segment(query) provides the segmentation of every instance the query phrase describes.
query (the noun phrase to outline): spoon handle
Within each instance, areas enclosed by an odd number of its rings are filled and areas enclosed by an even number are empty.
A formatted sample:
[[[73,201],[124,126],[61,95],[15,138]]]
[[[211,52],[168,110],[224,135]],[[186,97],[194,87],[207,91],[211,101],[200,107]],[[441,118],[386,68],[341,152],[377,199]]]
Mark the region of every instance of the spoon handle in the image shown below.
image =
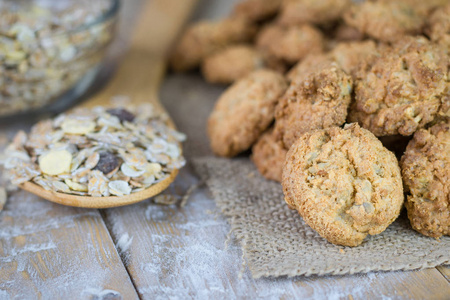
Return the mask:
[[[167,58],[171,47],[180,32],[181,28],[186,21],[198,1],[199,0],[145,0],[141,12],[133,32],[130,46],[117,71],[113,77],[105,87],[91,98],[80,105],[84,107],[91,107],[99,105],[103,105],[107,106],[112,96],[124,95],[129,97],[134,104],[144,103],[152,103],[156,108],[163,109],[158,99],[158,93],[165,71]]]

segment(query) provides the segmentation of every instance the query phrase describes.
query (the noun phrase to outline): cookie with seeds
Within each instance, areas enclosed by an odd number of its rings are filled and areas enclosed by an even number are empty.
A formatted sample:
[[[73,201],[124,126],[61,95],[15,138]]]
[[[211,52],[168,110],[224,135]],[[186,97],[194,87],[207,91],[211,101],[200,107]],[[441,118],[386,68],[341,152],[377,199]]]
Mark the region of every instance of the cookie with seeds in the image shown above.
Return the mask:
[[[282,4],[279,20],[280,24],[288,26],[310,23],[320,25],[327,25],[339,19],[351,3],[351,0],[284,0]]]
[[[291,65],[302,59],[309,54],[312,53],[322,52],[324,48],[324,38],[322,33],[316,28],[307,24],[289,27],[284,27],[277,24],[271,24],[264,27],[258,34],[256,38],[256,47],[262,52],[282,60]]]
[[[434,11],[429,18],[427,26],[426,31],[431,40],[435,42],[440,44],[446,48],[447,53],[450,53],[450,2],[449,4],[441,8]]]
[[[367,235],[375,235],[384,231],[399,215],[404,200],[402,181],[398,162],[393,153],[384,148],[381,143],[373,134],[354,123],[341,128],[333,127],[307,133],[297,140],[287,153],[283,171],[282,184],[286,202],[290,208],[297,210],[307,224],[330,242],[334,244],[348,246],[356,246],[361,244]]]
[[[303,80],[311,73],[320,70],[329,66],[333,63],[336,63],[340,68],[354,79],[362,63],[368,63],[380,55],[380,51],[374,41],[369,40],[367,41],[358,41],[339,43],[330,52],[326,53],[311,54],[306,57],[295,65],[286,76],[290,81],[297,80]]]
[[[298,81],[300,82],[305,80],[311,73],[319,71],[325,68],[329,67],[334,63],[335,63],[333,59],[326,53],[313,53],[308,55],[300,61],[290,69],[286,76],[290,82],[294,81]]]
[[[197,68],[205,57],[229,45],[248,42],[251,40],[256,32],[256,27],[250,24],[245,20],[241,18],[229,18],[218,21],[202,21],[189,26],[175,47],[170,60],[170,64],[173,70],[180,72],[187,71]]]
[[[366,70],[360,70],[360,77],[355,82],[355,100],[352,105],[349,115],[350,122],[357,122],[363,127],[373,132],[376,136],[393,135],[399,134],[407,136],[412,134],[419,129],[441,117],[450,116],[448,101],[448,57],[439,46],[431,43],[423,37],[405,37],[394,45],[392,49],[388,50],[371,64],[368,64]]]
[[[260,137],[256,143],[252,148],[252,154],[251,158],[260,173],[267,179],[276,181],[281,182],[282,174],[282,170],[287,151],[284,147],[282,142],[276,139],[274,134],[272,130],[266,132]]]
[[[405,204],[412,227],[417,231],[428,236],[438,238],[444,235],[450,235],[450,121],[439,123],[426,130],[422,129],[416,132],[413,138],[408,145],[405,153],[401,160],[402,173],[407,197]]]
[[[210,140],[211,147],[214,153],[220,156],[231,157],[236,155],[243,151],[249,149],[252,145],[269,126],[273,121],[275,105],[286,90],[287,84],[283,76],[276,72],[264,69],[253,72],[242,79],[236,82],[223,93],[217,102],[208,120],[208,133]]]
[[[310,74],[304,81],[293,81],[286,92],[280,100],[276,108],[275,115],[275,134],[279,140],[282,140],[286,150],[303,134],[312,130],[325,128],[342,125],[346,119],[348,107],[351,101],[352,83],[351,77],[335,65]]]
[[[337,45],[329,54],[330,58],[338,64],[347,74],[351,75],[354,80],[358,71],[362,63],[368,63],[374,59],[380,56],[381,49],[379,49],[383,47],[377,47],[377,44],[371,40],[365,41],[358,41],[339,43]]]
[[[345,22],[350,26],[357,28],[360,32],[380,41],[389,42],[393,42],[405,35],[410,35],[419,34],[422,30],[425,20],[425,16],[408,3],[404,2],[391,1],[387,2],[377,1],[365,1],[361,3],[353,5],[344,15]]]
[[[271,18],[275,16],[279,11],[282,0],[269,0],[271,1],[263,0],[242,0],[235,5],[232,14],[239,17],[246,19],[253,22],[260,22]]]
[[[265,67],[265,61],[263,55],[253,47],[248,45],[237,45],[235,46],[230,46],[221,51],[215,53],[205,59],[202,64],[202,73],[206,80],[212,83],[229,84],[239,79],[244,77],[253,71],[260,69]]]

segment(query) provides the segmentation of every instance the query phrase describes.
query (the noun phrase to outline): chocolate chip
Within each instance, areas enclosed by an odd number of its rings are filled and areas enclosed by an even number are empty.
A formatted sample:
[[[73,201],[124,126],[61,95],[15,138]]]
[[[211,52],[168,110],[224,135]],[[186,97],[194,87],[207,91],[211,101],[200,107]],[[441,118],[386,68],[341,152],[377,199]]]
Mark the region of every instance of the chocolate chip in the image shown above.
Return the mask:
[[[94,170],[98,170],[104,173],[105,175],[109,173],[115,169],[119,166],[119,159],[113,154],[109,152],[101,152],[100,155],[99,161]]]
[[[134,121],[135,115],[123,108],[113,108],[115,109],[111,109],[107,110],[108,113],[119,118],[121,122],[127,121],[130,122]]]

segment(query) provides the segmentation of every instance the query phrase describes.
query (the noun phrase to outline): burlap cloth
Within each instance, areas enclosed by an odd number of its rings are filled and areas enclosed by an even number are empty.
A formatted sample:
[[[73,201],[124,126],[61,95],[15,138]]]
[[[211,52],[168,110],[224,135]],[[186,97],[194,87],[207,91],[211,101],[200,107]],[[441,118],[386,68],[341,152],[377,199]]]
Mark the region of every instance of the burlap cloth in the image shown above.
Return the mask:
[[[304,223],[296,211],[291,211],[284,202],[281,184],[263,179],[247,157],[228,159],[216,158],[212,156],[206,134],[206,120],[216,100],[223,91],[223,88],[205,83],[199,75],[170,75],[166,80],[162,92],[161,98],[179,128],[189,136],[184,148],[185,154],[189,162],[193,164],[199,176],[203,178],[211,191],[219,209],[228,219],[232,231],[242,247],[244,257],[249,268],[255,278],[266,276],[281,276],[341,274],[361,273],[379,270],[408,270],[424,268],[450,263],[450,237],[444,237],[439,241],[419,234],[412,230],[404,214],[380,235],[368,237],[362,245],[355,248],[336,246],[327,242]]]
[[[412,230],[404,214],[381,234],[369,237],[358,247],[342,247],[329,243],[306,225],[297,212],[289,209],[284,201],[281,184],[263,179],[248,158],[231,159],[223,159],[212,157],[194,158],[194,165],[197,171],[205,180],[214,197],[217,205],[230,222],[232,231],[240,242],[249,268],[255,278],[270,276],[323,275],[335,275],[361,273],[376,271],[408,270],[426,268],[450,263],[450,237],[441,238],[440,241],[426,237]]]

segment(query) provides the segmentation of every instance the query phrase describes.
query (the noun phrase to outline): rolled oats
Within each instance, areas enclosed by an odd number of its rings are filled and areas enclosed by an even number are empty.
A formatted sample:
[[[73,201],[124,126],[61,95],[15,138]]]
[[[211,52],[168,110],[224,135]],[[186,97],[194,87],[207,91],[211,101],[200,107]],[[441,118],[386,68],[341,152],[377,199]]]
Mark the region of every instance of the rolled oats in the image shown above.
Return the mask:
[[[150,103],[138,106],[126,105],[126,109],[120,107],[108,110],[102,107],[90,109],[80,108],[69,114],[62,114],[51,120],[44,120],[33,126],[29,135],[20,130],[6,150],[1,161],[12,182],[17,185],[29,181],[36,183],[45,189],[69,194],[100,197],[113,195],[121,196],[140,191],[167,178],[171,172],[184,166],[185,162],[181,152],[180,142],[186,139],[184,135],[168,127],[167,114],[158,112]]]
[[[97,1],[80,0],[76,1],[0,1],[0,75],[0,116],[13,114],[25,110],[42,107],[59,97],[83,79],[93,78],[100,63],[107,45],[112,39],[115,21],[115,17],[99,21],[112,7],[114,0],[101,0]]]

